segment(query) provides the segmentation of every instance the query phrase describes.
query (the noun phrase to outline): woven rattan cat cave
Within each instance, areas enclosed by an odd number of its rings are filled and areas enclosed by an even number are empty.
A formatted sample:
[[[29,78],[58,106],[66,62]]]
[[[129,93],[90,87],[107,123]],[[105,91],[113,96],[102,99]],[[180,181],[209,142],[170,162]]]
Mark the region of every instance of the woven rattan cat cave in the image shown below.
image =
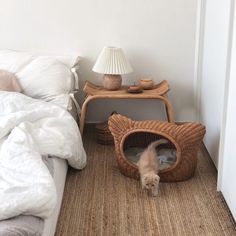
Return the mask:
[[[126,117],[116,113],[109,118],[109,128],[114,138],[116,155],[118,163],[118,166],[122,174],[128,177],[139,179],[139,174],[137,166],[126,158],[124,151],[128,148],[133,146],[140,147],[147,147],[148,144],[157,139],[164,138],[168,140],[168,147],[174,147],[176,150],[176,162],[171,167],[160,171],[159,174],[162,182],[174,182],[187,180],[194,175],[197,163],[197,154],[205,133],[205,127],[199,123],[186,123],[179,125],[173,123],[157,121],[134,121]]]

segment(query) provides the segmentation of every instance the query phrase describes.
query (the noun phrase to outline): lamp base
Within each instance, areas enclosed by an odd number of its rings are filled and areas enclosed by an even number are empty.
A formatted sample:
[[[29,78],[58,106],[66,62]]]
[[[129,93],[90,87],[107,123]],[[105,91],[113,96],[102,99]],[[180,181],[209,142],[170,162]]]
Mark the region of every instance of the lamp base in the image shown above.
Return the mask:
[[[122,79],[121,75],[111,75],[105,74],[103,78],[103,84],[104,88],[108,89],[109,90],[116,90],[120,89],[122,83]]]

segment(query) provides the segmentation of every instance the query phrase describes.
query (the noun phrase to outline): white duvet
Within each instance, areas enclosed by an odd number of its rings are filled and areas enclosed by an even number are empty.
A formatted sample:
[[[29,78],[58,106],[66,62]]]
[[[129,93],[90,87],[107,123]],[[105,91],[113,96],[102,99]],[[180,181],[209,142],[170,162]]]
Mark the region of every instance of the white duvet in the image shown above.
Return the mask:
[[[1,91],[0,94],[0,220],[5,219],[22,214],[28,215],[32,215],[44,218],[49,217],[53,211],[56,204],[56,190],[54,182],[46,166],[42,161],[42,155],[49,154],[68,160],[69,165],[77,169],[82,169],[86,164],[86,155],[82,143],[81,137],[76,123],[70,114],[65,110],[56,105],[34,99],[19,93]]]

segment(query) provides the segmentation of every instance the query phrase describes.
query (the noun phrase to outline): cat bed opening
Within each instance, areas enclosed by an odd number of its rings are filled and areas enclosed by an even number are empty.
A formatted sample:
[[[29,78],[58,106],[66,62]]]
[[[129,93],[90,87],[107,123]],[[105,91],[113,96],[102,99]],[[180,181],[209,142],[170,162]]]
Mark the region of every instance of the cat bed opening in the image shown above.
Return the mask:
[[[160,135],[154,133],[142,132],[134,132],[126,137],[123,147],[123,152],[128,161],[136,165],[141,155],[147,146],[152,142],[161,139],[166,139],[166,138]],[[160,169],[159,167],[160,172],[166,171],[168,170],[176,164],[177,158],[177,151],[175,145],[169,140],[168,139],[168,143],[159,145],[156,149],[157,157],[158,155],[158,160],[160,163]]]
[[[163,138],[168,140],[168,143],[164,145],[160,145],[157,149],[169,149],[175,151],[175,161],[169,166],[160,170],[159,174],[162,182],[173,182],[186,180],[193,176],[197,163],[197,154],[205,133],[205,127],[202,125],[196,122],[179,125],[172,123],[157,121],[134,121],[119,114],[115,114],[109,118],[109,128],[114,138],[116,155],[119,169],[124,175],[132,178],[139,179],[139,174],[137,166],[133,160],[128,157],[129,151],[135,148],[142,149],[146,148],[151,142]]]

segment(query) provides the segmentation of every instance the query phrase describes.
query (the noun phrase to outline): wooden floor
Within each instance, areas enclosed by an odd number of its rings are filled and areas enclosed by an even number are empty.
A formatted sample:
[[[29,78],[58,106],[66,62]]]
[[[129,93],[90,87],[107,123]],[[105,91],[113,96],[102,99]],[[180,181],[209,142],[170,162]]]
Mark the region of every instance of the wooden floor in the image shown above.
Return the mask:
[[[58,223],[56,234],[58,236],[77,236],[92,235],[109,236],[113,235],[126,236],[144,236],[148,235],[159,236],[190,236],[194,235],[199,236],[221,236],[225,235],[232,236],[236,235],[236,226],[220,193],[216,192],[216,171],[205,150],[200,150],[198,166],[195,176],[191,180],[179,183],[160,183],[159,196],[156,198],[149,197],[146,193],[142,191],[138,181],[124,177],[117,169],[114,150],[113,146],[103,146],[96,143],[94,134],[90,133],[85,136],[84,143],[88,158],[88,163],[86,168],[82,171],[69,169],[61,212]]]

